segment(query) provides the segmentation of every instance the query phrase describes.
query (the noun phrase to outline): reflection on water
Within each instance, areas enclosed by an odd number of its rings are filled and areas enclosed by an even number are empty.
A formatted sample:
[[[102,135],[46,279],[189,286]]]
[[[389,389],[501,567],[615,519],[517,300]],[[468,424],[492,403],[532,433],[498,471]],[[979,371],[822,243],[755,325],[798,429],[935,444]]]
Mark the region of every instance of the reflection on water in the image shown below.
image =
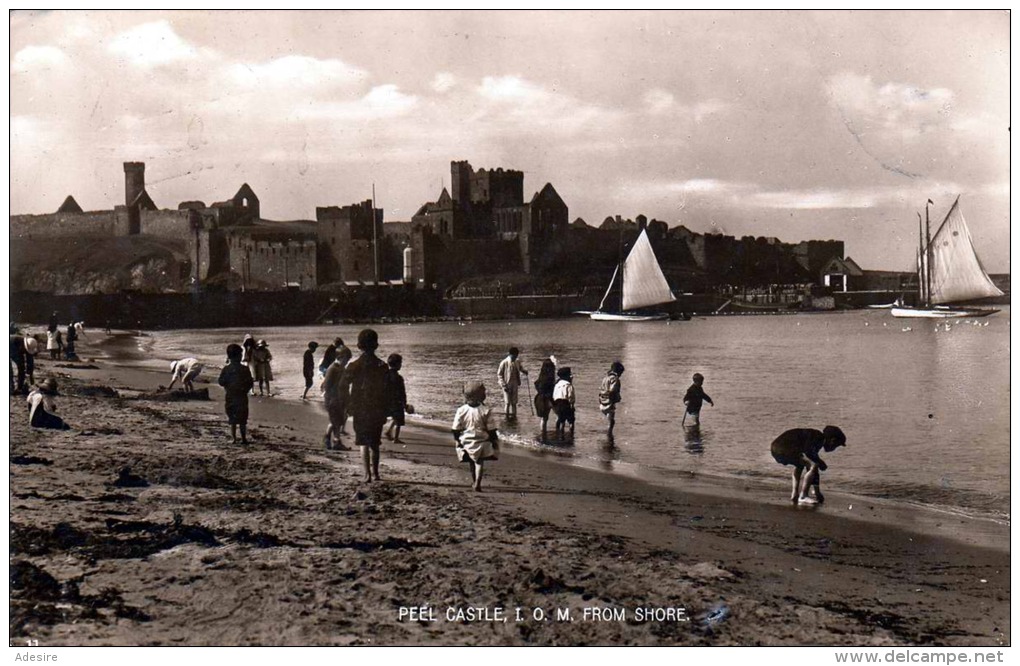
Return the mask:
[[[705,449],[700,426],[695,425],[682,427],[684,439],[684,448],[686,452],[692,455],[699,456],[703,454]]]
[[[1009,307],[982,326],[955,324],[951,329],[918,323],[907,330],[886,311],[863,311],[831,314],[697,318],[687,322],[593,322],[587,319],[376,326],[381,340],[380,356],[401,352],[409,400],[423,418],[446,424],[462,401],[463,382],[475,379],[486,382],[502,436],[512,444],[556,456],[589,459],[610,470],[618,463],[685,472],[787,478],[768,453],[771,440],[787,428],[838,425],[848,436],[848,446],[828,456],[827,483],[856,492],[1006,512],[1009,502],[1009,312]],[[222,364],[225,344],[240,341],[246,332],[268,340],[274,357],[275,388],[283,399],[298,399],[302,390],[301,355],[311,339],[324,343],[339,334],[353,341],[360,327],[326,327],[160,332],[152,337],[151,360],[163,367],[163,359],[193,355],[214,366]],[[542,360],[552,354],[572,368],[577,405],[576,435],[570,443],[556,441],[551,418],[548,444],[541,443],[541,421],[530,414],[530,393],[522,386],[518,422],[504,422],[495,369],[510,345],[522,348],[522,360],[533,382]],[[614,441],[609,441],[596,399],[601,378],[615,359],[626,365]],[[682,427],[682,396],[697,371],[716,404],[703,409],[701,429],[692,432]]]

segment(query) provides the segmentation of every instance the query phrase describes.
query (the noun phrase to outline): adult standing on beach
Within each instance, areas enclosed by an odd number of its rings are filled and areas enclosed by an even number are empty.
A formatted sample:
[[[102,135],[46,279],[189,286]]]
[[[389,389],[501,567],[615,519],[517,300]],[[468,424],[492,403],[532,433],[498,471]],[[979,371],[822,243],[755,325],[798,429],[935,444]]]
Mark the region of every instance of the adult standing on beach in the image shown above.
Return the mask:
[[[365,482],[379,481],[379,461],[382,432],[387,416],[386,375],[389,367],[374,354],[378,346],[378,334],[372,329],[365,329],[359,332],[357,346],[362,355],[347,365],[340,381],[339,393],[347,412],[352,416],[356,444],[361,447]]]
[[[10,367],[10,390],[11,394],[22,393],[25,391],[25,377],[26,373],[25,350],[25,337],[19,333],[17,328],[13,324],[10,329],[11,333],[10,338],[10,362],[14,367]],[[15,379],[15,366],[17,370],[16,382]]]
[[[519,358],[520,350],[516,347],[511,347],[508,351],[508,356],[501,361],[497,371],[497,377],[504,395],[505,409],[505,418],[510,419],[516,419],[517,414],[518,394],[521,383],[521,375],[528,375]]]
[[[265,395],[272,396],[271,388],[270,384],[273,379],[272,367],[271,366],[272,357],[267,343],[264,339],[258,341],[252,355],[252,360],[255,367],[254,377],[259,386],[259,394],[263,396],[263,385],[265,388]]]

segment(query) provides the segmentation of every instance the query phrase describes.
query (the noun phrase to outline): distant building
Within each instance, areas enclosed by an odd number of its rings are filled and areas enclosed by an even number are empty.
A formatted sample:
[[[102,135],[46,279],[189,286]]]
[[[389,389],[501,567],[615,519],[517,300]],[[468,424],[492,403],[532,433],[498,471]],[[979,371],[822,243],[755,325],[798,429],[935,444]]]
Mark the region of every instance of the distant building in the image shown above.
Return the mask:
[[[382,246],[385,236],[383,225],[383,210],[373,208],[371,200],[341,207],[316,207],[316,220],[320,262],[319,269],[319,283],[342,282],[372,282],[385,279],[386,272],[381,264],[383,254]]]

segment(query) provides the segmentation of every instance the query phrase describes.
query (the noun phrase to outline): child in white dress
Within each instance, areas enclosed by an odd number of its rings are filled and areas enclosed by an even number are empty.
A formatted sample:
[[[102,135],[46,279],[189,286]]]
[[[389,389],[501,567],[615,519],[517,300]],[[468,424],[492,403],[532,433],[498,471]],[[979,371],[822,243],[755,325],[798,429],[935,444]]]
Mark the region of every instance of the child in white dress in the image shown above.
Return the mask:
[[[480,382],[470,382],[464,386],[465,404],[459,407],[455,415],[452,427],[453,436],[457,443],[456,452],[458,460],[470,463],[473,482],[473,489],[480,492],[483,473],[483,461],[488,460],[497,460],[499,454],[497,431],[490,424],[492,420],[489,407],[483,404],[486,397],[485,386]]]

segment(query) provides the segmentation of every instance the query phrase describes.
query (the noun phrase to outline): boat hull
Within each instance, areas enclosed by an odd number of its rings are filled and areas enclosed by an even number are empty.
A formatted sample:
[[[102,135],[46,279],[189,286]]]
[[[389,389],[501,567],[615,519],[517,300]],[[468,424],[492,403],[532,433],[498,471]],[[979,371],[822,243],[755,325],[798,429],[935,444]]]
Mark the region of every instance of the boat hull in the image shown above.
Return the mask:
[[[627,321],[631,322],[652,321],[660,321],[669,319],[669,314],[652,314],[648,315],[620,313],[588,312],[588,316],[595,321]]]
[[[972,317],[972,318],[988,316],[1000,311],[996,309],[972,308],[948,308],[942,307],[924,308],[902,307],[893,307],[890,312],[894,317],[903,318],[919,318],[940,319]]]

